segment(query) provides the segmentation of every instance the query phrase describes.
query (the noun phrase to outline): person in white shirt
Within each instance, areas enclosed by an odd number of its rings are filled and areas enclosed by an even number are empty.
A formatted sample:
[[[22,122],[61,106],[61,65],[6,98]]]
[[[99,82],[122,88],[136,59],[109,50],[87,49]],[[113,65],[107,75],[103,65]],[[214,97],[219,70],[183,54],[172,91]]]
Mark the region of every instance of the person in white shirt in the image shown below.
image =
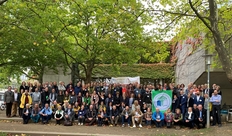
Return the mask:
[[[30,105],[28,104],[27,103],[25,108],[24,108],[22,117],[23,119],[23,124],[28,124],[29,120],[30,120],[31,112]]]
[[[19,102],[19,98],[17,97],[19,97],[18,93],[18,89],[16,87],[14,90],[14,101],[12,105],[12,115],[11,113],[12,117],[16,117],[17,113],[17,108],[19,103],[17,102]]]
[[[132,119],[133,127],[135,128],[136,127],[136,123],[138,123],[140,128],[141,127],[143,126],[141,125],[142,123],[143,114],[140,109],[137,108],[136,107],[134,112],[132,112]]]

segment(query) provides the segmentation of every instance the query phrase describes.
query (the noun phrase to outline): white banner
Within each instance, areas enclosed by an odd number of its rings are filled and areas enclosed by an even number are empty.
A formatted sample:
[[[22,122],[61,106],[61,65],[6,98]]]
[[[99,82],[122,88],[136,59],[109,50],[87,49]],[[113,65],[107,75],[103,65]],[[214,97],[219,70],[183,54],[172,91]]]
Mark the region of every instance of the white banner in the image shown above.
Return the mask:
[[[116,83],[125,84],[136,83],[136,82],[140,84],[140,77],[138,76],[136,77],[113,77],[110,79],[110,83]]]

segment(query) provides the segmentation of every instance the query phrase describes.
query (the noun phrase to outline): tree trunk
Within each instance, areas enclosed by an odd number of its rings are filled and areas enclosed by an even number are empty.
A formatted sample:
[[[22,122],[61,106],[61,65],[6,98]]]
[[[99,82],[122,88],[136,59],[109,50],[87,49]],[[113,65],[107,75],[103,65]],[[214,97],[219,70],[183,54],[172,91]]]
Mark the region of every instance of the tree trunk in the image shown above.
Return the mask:
[[[92,77],[92,71],[90,71],[87,69],[85,83],[88,84],[86,83],[91,83]]]
[[[92,73],[94,66],[94,62],[89,62],[91,63],[87,64],[85,72],[86,77],[85,82],[86,83],[91,83],[92,77]]]
[[[209,0],[208,3],[209,1],[210,16],[210,20],[213,36],[214,40],[216,47],[215,45],[215,50],[217,51],[220,61],[222,65],[223,70],[225,71],[228,79],[229,79],[230,83],[232,83],[232,65],[229,52],[226,49],[224,45],[224,43],[221,37],[220,30],[219,32],[218,25],[217,10],[217,5],[216,0]]]
[[[41,83],[42,85],[43,81],[43,74],[40,74],[38,78],[39,83]]]

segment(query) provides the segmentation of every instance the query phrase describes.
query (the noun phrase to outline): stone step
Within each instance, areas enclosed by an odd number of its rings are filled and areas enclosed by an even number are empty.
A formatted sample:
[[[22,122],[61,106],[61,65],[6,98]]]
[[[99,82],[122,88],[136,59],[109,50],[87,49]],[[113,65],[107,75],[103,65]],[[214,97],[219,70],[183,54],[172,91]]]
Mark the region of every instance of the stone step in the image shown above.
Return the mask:
[[[66,133],[58,132],[60,133],[54,132],[46,132],[46,135],[44,132],[38,131],[19,131],[5,130],[1,130],[1,132],[3,132],[9,135],[9,134],[12,135],[17,136],[15,135],[21,136],[25,136],[23,135],[28,136],[94,136],[92,135],[97,136],[103,136],[101,135],[108,136],[122,136],[120,135],[103,134],[97,134],[81,133]]]
[[[23,121],[23,119],[19,117],[14,117],[8,118],[4,117],[0,117],[0,121],[7,121],[11,122],[9,121],[18,122]],[[52,119],[48,122],[55,123],[56,123],[56,120],[54,119]],[[74,123],[78,123],[77,119],[76,121],[75,119]],[[30,120],[29,123],[32,123],[32,120]],[[41,119],[40,120],[41,122]]]

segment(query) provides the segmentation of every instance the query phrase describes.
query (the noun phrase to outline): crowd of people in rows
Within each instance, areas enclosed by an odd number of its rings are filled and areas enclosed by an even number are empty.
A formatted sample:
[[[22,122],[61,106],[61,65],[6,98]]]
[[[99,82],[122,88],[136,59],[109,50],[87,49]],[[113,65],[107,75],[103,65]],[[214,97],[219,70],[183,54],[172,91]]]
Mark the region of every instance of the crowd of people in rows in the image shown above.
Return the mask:
[[[23,82],[19,89],[15,88],[13,89],[9,86],[4,95],[4,101],[6,105],[6,117],[16,117],[18,111],[18,115],[23,118],[23,123],[26,124],[31,120],[35,123],[41,121],[44,125],[52,119],[56,120],[57,125],[63,124],[70,127],[76,119],[79,125],[88,125],[90,126],[96,124],[99,126],[107,125],[112,126],[116,126],[120,123],[122,127],[140,127],[144,124],[150,129],[153,123],[157,127],[164,127],[162,126],[181,128],[182,126],[186,126],[190,128],[205,128],[207,117],[206,111],[210,109],[210,115],[212,119],[211,125],[216,125],[216,122],[220,128],[221,126],[220,110],[221,102],[221,97],[222,93],[219,86],[214,83],[211,89],[206,85],[200,85],[198,86],[192,83],[188,84],[186,88],[184,84],[178,85],[177,86],[173,83],[161,85],[162,84],[152,85],[153,84],[143,85],[136,83],[126,85],[120,84],[111,84],[95,82],[88,84],[83,84],[79,82],[75,85],[71,82],[66,85],[61,80],[57,86],[57,82],[47,82],[41,85],[39,82],[29,83]],[[160,111],[158,107],[152,110],[152,100],[151,95],[152,91],[165,91],[167,90],[171,90],[173,94],[172,108],[168,109],[164,113]],[[208,109],[208,103],[210,106]]]

